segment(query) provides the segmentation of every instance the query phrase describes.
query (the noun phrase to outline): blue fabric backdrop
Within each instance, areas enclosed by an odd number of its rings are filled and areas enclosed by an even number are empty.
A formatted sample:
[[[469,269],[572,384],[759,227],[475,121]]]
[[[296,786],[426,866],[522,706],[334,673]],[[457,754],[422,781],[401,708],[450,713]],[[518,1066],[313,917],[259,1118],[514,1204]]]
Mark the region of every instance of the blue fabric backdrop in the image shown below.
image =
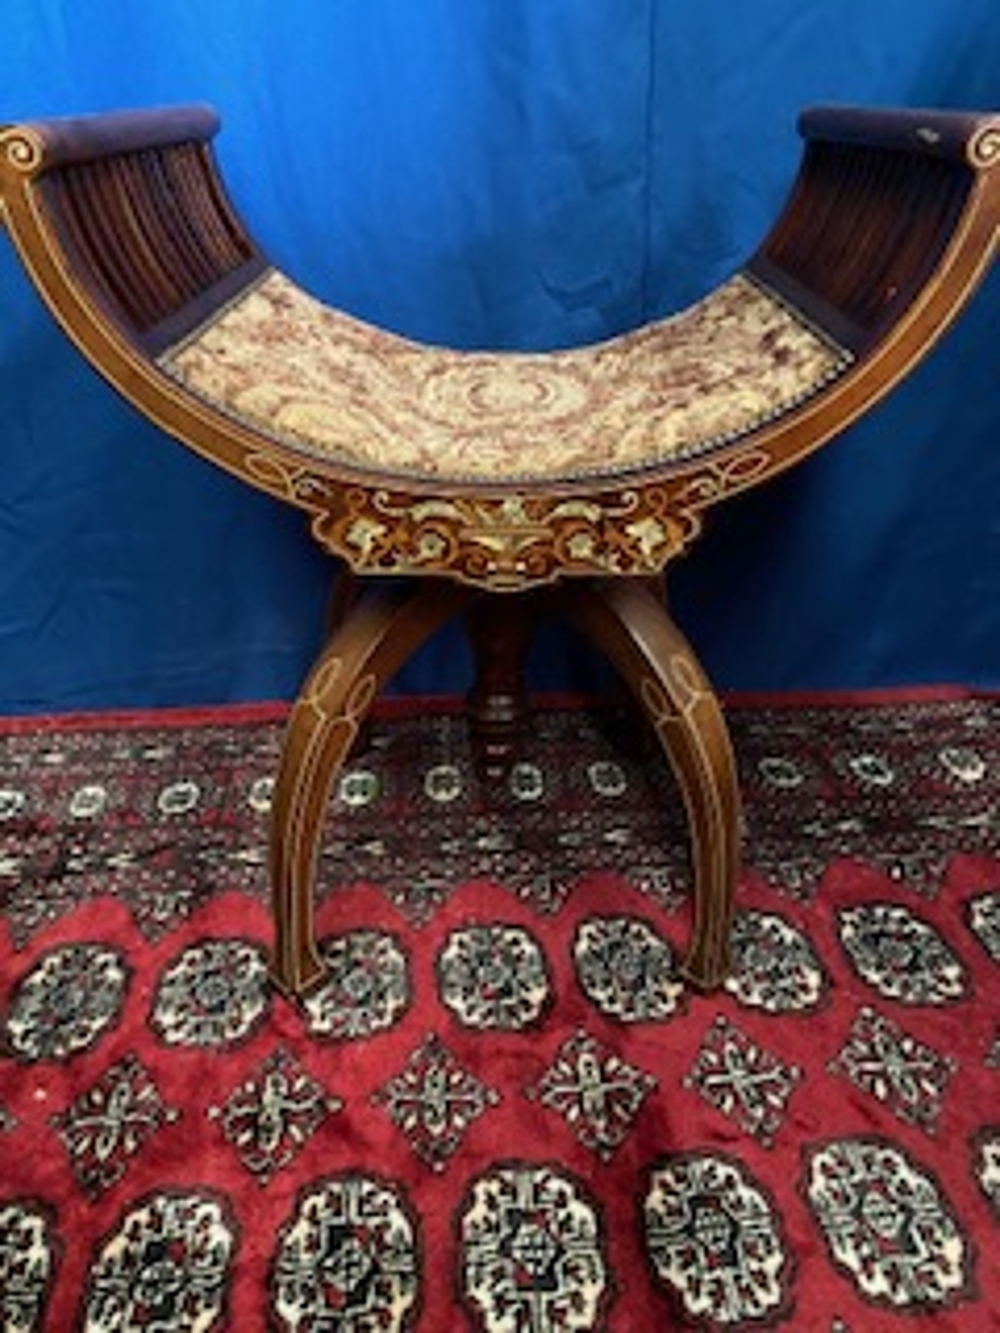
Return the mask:
[[[5,0],[0,120],[193,99],[214,101],[224,117],[219,149],[238,204],[275,260],[326,299],[410,335],[463,345],[550,347],[604,336],[683,305],[715,285],[754,245],[777,211],[799,157],[793,122],[801,105],[821,100],[992,107],[1000,103],[1000,11],[995,0],[761,0],[743,6],[720,0],[424,0],[158,0],[153,3]],[[0,509],[0,711],[196,703],[292,695],[317,645],[332,566],[311,547],[300,518],[220,474],[157,434],[106,389],[51,327],[5,242],[0,243],[0,432],[4,462]],[[950,339],[875,416],[785,479],[717,511],[707,535],[674,575],[674,605],[719,685],[731,688],[846,687],[950,680],[1000,687],[1000,285],[994,276]],[[462,689],[467,666],[460,635],[446,633],[404,672],[406,690]],[[542,686],[588,687],[595,668],[567,637],[545,634],[533,673]]]

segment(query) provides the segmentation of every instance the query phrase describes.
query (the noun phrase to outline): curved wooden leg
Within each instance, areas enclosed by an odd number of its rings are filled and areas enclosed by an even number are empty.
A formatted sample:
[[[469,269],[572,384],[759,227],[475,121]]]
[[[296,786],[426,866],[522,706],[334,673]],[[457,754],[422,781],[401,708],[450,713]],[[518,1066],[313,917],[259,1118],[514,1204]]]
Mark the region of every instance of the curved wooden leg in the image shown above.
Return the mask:
[[[332,784],[381,688],[427,637],[466,606],[475,593],[457,584],[423,580],[395,588],[378,588],[359,599],[349,611],[316,662],[292,710],[283,747],[275,789],[271,833],[271,878],[275,937],[271,977],[285,993],[297,997],[321,981],[326,970],[316,947],[313,914],[313,885],[324,816]]]
[[[324,642],[328,642],[341,628],[354,608],[364,595],[366,587],[365,581],[348,567],[337,562],[338,566],[333,585],[327,600],[324,629]],[[358,755],[369,749],[371,742],[371,721],[369,717],[359,729],[343,762],[352,755]]]
[[[338,563],[334,581],[327,600],[325,620],[325,637],[328,639],[341,628],[350,613],[364,594],[365,586],[361,578],[348,567]]]
[[[729,969],[729,938],[739,858],[740,808],[735,762],[725,721],[715,695],[687,641],[669,618],[664,602],[638,581],[622,579],[563,586],[564,611],[609,657],[644,708],[675,772],[686,806],[690,826],[694,869],[694,914],[692,936],[682,971],[699,988],[712,989],[720,984]]]

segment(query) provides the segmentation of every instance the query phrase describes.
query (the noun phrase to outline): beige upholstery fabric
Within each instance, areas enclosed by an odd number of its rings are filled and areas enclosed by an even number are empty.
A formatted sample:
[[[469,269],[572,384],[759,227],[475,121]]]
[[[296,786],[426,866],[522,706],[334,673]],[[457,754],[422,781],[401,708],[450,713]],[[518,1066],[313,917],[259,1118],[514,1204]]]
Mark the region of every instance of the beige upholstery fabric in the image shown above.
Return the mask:
[[[252,429],[311,455],[391,475],[490,481],[571,478],[617,472],[692,457],[740,437],[802,402],[844,369],[851,357],[746,276],[738,275],[682,314],[591,347],[547,353],[462,352],[425,346],[373,327],[316,301],[275,270],[159,360],[162,369],[201,398]]]

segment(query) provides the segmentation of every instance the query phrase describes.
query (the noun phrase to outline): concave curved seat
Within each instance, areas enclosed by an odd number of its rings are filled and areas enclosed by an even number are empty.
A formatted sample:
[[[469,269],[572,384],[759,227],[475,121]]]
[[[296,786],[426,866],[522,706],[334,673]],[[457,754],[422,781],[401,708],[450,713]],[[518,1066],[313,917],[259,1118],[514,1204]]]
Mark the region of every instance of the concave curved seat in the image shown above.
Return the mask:
[[[289,994],[300,995],[325,975],[314,937],[313,884],[321,828],[332,783],[384,682],[445,619],[464,614],[477,656],[472,715],[488,756],[503,759],[524,700],[520,669],[532,625],[540,614],[565,615],[606,651],[639,701],[673,765],[689,814],[695,882],[685,975],[707,989],[724,979],[739,857],[739,801],[732,750],[716,695],[664,604],[660,575],[697,535],[708,507],[785,469],[847,427],[908,373],[958,315],[992,259],[1000,216],[1000,119],[977,113],[828,107],[802,113],[803,156],[788,202],[758,249],[722,286],[686,311],[593,346],[547,353],[463,352],[415,343],[324,305],[270,265],[229,201],[210,145],[219,122],[212,109],[194,106],[34,122],[0,130],[0,209],[15,247],[56,319],[103,376],[152,420],[203,456],[310,515],[313,536],[351,571],[335,628],[292,710],[277,781],[272,832],[275,979]]]

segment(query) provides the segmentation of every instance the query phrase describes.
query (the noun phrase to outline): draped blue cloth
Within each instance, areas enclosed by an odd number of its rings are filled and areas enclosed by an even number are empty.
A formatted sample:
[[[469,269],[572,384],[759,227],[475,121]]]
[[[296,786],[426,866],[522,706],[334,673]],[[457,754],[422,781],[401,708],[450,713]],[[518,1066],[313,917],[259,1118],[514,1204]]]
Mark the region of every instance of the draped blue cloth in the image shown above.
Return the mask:
[[[225,0],[122,4],[116,0],[5,0],[0,120],[191,100],[212,101],[224,118],[218,148],[236,203],[273,259],[324,299],[413,337],[465,346],[550,348],[604,337],[683,306],[718,284],[754,247],[778,211],[799,159],[794,123],[801,106],[821,101],[991,108],[1000,102],[1000,11],[995,0],[765,0],[755,5],[677,0]],[[5,242],[0,239],[0,712],[184,704],[293,695],[318,644],[334,567],[307,538],[302,518],[205,465],[155,431],[105,387],[54,329]],[[784,479],[714,511],[705,536],[673,575],[674,608],[720,687],[757,689],[884,686],[937,680],[1000,687],[1000,290],[994,276],[941,348],[873,416]],[[401,690],[464,689],[468,663],[460,634],[439,636],[400,676]],[[532,668],[536,685],[588,689],[598,669],[565,633],[545,632]]]

